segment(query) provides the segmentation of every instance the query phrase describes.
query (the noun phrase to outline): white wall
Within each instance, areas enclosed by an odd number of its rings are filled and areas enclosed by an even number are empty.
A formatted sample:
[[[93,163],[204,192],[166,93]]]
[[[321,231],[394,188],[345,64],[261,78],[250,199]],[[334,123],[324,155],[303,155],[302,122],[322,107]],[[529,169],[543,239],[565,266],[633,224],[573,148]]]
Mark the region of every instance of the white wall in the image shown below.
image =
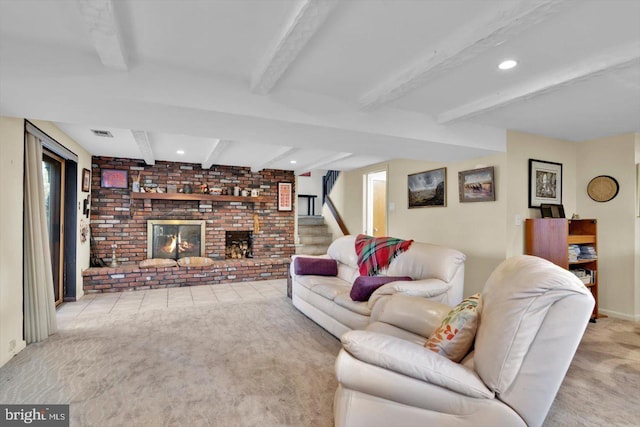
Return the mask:
[[[317,196],[315,200],[315,209],[312,215],[320,215],[322,208],[322,180],[326,171],[322,170],[313,170],[310,177],[297,175],[296,194],[315,195]],[[297,203],[297,207],[298,215],[306,215],[308,206],[307,203],[307,198],[298,198]]]
[[[636,320],[639,320],[640,312],[640,133],[635,133],[635,151],[636,173],[636,213],[637,215],[635,219],[635,282],[635,316]]]
[[[0,117],[0,198],[3,202],[3,206],[0,210],[0,358],[0,367],[26,346],[22,338],[23,323],[22,316],[23,297],[22,272],[23,211],[22,207],[23,193],[24,131],[24,120],[19,118]],[[81,176],[83,167],[91,170],[91,158],[90,154],[52,124],[48,122],[32,120],[32,123],[60,143],[78,155],[78,192],[80,201],[88,194],[81,192]],[[78,221],[76,225],[78,232],[76,254],[77,259],[76,282],[76,295],[79,299],[83,294],[81,272],[89,266],[90,241],[81,244],[79,231],[82,214],[82,206],[80,202],[77,207],[78,211]]]
[[[447,245],[460,250],[466,254],[465,296],[479,291],[496,265],[508,257],[524,253],[524,220],[540,217],[539,208],[528,208],[528,159],[537,159],[563,164],[562,201],[568,218],[575,212],[582,218],[597,218],[599,225],[600,310],[618,317],[640,319],[640,218],[636,217],[636,187],[635,162],[640,162],[640,135],[628,135],[580,143],[558,140],[509,130],[507,134],[507,153],[458,163],[437,163],[397,160],[363,169],[341,173],[331,197],[352,234],[363,232],[363,175],[370,171],[386,168],[388,172],[388,202],[395,205],[395,209],[388,212],[389,236]],[[447,208],[407,208],[407,174],[438,168],[443,166],[447,167]],[[463,203],[458,202],[458,172],[484,166],[495,166],[497,202]],[[601,204],[591,201],[586,194],[586,186],[589,180],[599,174],[613,175],[620,182],[621,192],[613,201]],[[341,235],[326,208],[323,213],[336,238]],[[523,219],[522,225],[514,224],[517,214]]]
[[[540,209],[528,207],[529,175],[529,159],[533,159],[558,163],[562,164],[563,181],[562,186],[562,202],[567,218],[577,211],[576,204],[576,143],[513,131],[507,131],[508,195],[506,223],[507,229],[507,241],[506,256],[508,257],[524,253],[524,218],[541,218]],[[523,219],[522,225],[515,225],[516,214]]]
[[[0,117],[0,199],[3,205],[0,211],[0,367],[26,346],[23,337],[23,320],[22,316],[23,296],[22,246],[23,212],[23,163],[24,159],[23,140],[23,127],[25,122],[21,119]]]
[[[371,171],[387,170],[388,205],[395,205],[395,209],[388,211],[388,235],[395,237],[443,245],[455,248],[466,254],[467,258],[465,265],[465,296],[481,290],[490,272],[503,260],[506,235],[504,221],[506,206],[506,186],[505,177],[506,155],[502,154],[463,162],[445,164],[407,160],[396,160],[362,169],[342,173],[331,195],[351,234],[364,232],[363,194],[364,176]],[[433,169],[447,166],[447,207],[416,208],[408,209],[407,175]],[[495,166],[496,190],[496,202],[459,203],[458,172],[485,166]],[[329,214],[325,212],[325,218],[329,218]],[[334,232],[334,236],[341,235]]]
[[[640,320],[636,305],[636,294],[640,289],[636,272],[636,262],[638,255],[636,251],[636,207],[635,134],[617,136],[578,143],[577,152],[578,161],[576,189],[578,208],[581,218],[597,218],[598,224],[599,311],[618,317]],[[590,180],[599,175],[610,175],[618,181],[620,187],[618,195],[610,202],[596,202],[589,197],[586,190]]]

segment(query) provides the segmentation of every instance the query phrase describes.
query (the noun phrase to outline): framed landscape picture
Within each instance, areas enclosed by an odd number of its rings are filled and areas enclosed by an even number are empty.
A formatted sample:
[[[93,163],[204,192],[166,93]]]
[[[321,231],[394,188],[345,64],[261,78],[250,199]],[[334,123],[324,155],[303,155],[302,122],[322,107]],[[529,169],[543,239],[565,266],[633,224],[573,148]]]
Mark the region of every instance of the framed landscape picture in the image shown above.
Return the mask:
[[[446,167],[441,168],[413,174],[408,175],[408,208],[429,207],[446,207]]]
[[[495,188],[494,167],[486,167],[458,172],[459,184],[459,199],[461,203],[468,202],[496,201]]]
[[[562,163],[557,163],[533,159],[529,159],[529,208],[540,207],[541,204],[553,204],[558,205],[562,204]]]

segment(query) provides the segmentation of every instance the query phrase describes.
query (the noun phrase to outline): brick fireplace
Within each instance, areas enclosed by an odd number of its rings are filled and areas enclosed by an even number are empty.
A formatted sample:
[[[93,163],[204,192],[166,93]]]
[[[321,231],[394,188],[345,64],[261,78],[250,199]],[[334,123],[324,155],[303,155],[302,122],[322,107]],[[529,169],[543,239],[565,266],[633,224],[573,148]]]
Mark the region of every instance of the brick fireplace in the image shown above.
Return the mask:
[[[204,256],[206,229],[206,221],[202,220],[147,220],[147,258],[164,258],[177,260],[184,257],[200,256]]]
[[[249,168],[214,165],[211,169],[203,170],[200,165],[159,161],[151,167],[138,160],[107,157],[93,157],[92,173],[91,216],[92,258],[100,258],[109,266],[115,247],[118,269],[91,268],[83,273],[85,292],[114,292],[119,287],[131,289],[198,284],[286,277],[286,266],[295,250],[294,237],[294,211],[281,212],[277,210],[277,182],[296,182],[291,171],[267,170],[252,174]],[[197,272],[190,266],[191,274],[183,277],[180,272],[170,271],[170,277],[156,281],[144,271],[137,271],[139,262],[148,258],[168,257],[175,258],[180,256],[159,256],[149,253],[149,221],[153,224],[169,224],[175,221],[198,222],[203,230],[199,255],[215,260],[219,265]],[[227,189],[237,186],[243,189],[258,189],[260,198],[213,198],[188,200],[131,198],[131,183],[139,174],[142,188],[152,191],[160,191],[167,196],[168,189],[189,186],[196,192],[202,184]],[[130,189],[101,188],[100,178],[102,169],[128,170]],[[232,232],[232,239],[244,254],[243,258],[228,257],[228,232]],[[172,230],[166,229],[157,244],[172,246]],[[249,232],[250,238],[238,238],[237,231]],[[126,274],[138,274],[133,281],[126,280]],[[180,243],[176,234],[176,246]]]

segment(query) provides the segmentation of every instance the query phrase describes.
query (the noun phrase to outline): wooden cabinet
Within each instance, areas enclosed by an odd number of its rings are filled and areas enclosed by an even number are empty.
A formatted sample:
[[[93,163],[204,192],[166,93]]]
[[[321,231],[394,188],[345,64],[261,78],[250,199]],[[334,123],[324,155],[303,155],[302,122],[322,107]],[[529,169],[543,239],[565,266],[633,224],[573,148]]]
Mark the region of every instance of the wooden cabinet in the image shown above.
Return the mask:
[[[587,219],[573,220],[561,218],[542,218],[540,219],[527,219],[525,226],[525,253],[547,259],[563,268],[576,271],[585,274],[582,280],[591,291],[596,302],[592,317],[593,322],[598,316],[598,271],[597,248],[597,219]],[[575,245],[572,249],[581,248],[583,252],[577,259],[570,256],[570,245]]]

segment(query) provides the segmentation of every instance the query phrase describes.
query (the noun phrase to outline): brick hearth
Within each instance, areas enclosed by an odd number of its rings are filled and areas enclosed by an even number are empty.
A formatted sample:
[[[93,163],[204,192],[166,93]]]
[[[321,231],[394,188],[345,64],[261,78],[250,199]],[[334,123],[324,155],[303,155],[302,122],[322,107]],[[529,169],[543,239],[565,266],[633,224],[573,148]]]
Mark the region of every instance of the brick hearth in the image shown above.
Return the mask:
[[[136,290],[214,284],[282,278],[287,277],[290,258],[263,258],[261,259],[252,259],[217,261],[212,265],[203,267],[140,268],[134,264],[125,265],[115,268],[89,268],[83,272],[84,292],[89,293],[116,292]]]
[[[249,168],[214,165],[211,169],[203,170],[200,165],[159,161],[151,167],[138,160],[106,157],[93,157],[91,206],[92,257],[102,258],[108,265],[111,261],[112,245],[116,245],[117,268],[91,268],[83,272],[84,289],[88,292],[103,292],[133,289],[219,283],[287,277],[286,266],[295,250],[294,237],[294,212],[278,212],[277,207],[277,182],[295,182],[293,172],[280,170],[266,170],[253,174]],[[147,223],[148,219],[190,219],[206,221],[206,236],[205,255],[217,261],[213,266],[180,268],[140,269],[138,263],[147,258]],[[201,184],[205,183],[212,187],[252,189],[260,189],[260,202],[237,201],[159,200],[132,200],[130,194],[132,181],[142,171],[142,187],[166,189],[171,183],[181,189],[187,183],[197,192]],[[254,230],[253,250],[255,259],[224,260],[225,230]],[[129,189],[101,188],[101,169],[127,170],[129,174]],[[256,218],[259,231],[255,232]]]

